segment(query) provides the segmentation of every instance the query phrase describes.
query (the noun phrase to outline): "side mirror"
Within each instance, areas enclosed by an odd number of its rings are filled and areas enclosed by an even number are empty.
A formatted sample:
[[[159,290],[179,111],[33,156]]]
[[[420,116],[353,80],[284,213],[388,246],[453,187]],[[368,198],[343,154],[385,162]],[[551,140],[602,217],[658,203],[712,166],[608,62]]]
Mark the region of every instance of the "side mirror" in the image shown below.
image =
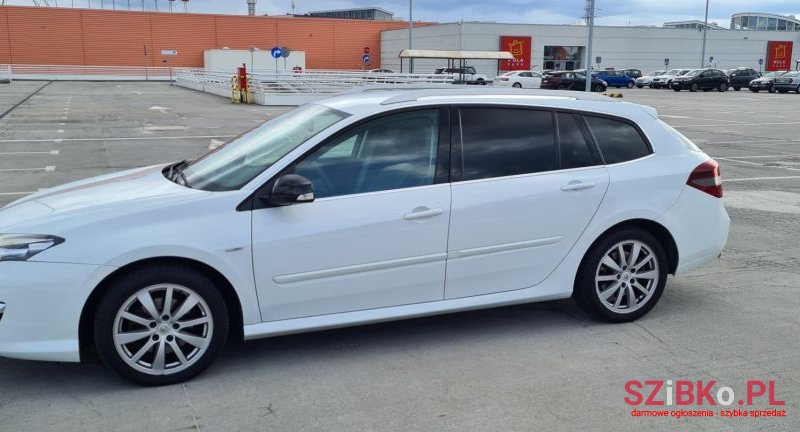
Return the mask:
[[[312,181],[300,175],[294,174],[287,174],[277,179],[268,198],[269,203],[276,206],[286,206],[313,202],[315,198]]]

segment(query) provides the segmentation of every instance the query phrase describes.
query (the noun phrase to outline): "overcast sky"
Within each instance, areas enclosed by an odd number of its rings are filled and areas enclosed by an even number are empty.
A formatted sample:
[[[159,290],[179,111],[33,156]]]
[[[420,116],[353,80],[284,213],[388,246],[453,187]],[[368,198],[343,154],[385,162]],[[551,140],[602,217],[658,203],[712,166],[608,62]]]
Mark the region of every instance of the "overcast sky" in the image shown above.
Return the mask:
[[[584,14],[585,0],[414,0],[414,20],[443,22],[466,21],[492,21],[508,23],[539,23],[572,24]],[[693,19],[703,19],[705,0],[596,0],[598,24],[607,25],[660,25],[666,21]],[[731,13],[756,11],[787,15],[792,14],[800,16],[800,0],[710,0],[709,20],[728,27]],[[297,13],[318,10],[374,6],[382,7],[405,19],[408,15],[408,0],[294,0]],[[188,5],[191,12],[201,12],[235,14],[247,14],[246,0],[190,0]],[[102,1],[106,9],[110,9],[113,1],[117,8],[137,7],[141,9],[142,0],[47,0],[51,5],[85,7],[99,8]],[[259,14],[275,15],[289,13],[293,0],[257,0],[257,10]],[[145,0],[146,8],[151,11],[157,2],[161,11],[168,8],[168,0]],[[4,4],[32,5],[34,0],[6,0]],[[182,10],[181,0],[175,2],[175,10]],[[42,5],[46,0],[38,0]]]

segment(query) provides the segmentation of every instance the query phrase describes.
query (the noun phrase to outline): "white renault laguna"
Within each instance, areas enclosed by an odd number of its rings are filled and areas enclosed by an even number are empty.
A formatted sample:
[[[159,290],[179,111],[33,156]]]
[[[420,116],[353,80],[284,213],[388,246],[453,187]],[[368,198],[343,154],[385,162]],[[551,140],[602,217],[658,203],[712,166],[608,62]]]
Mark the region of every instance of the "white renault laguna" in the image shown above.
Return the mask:
[[[151,385],[177,383],[197,375],[215,359],[229,338],[248,339],[479,308],[574,297],[583,308],[600,319],[615,322],[635,320],[653,308],[664,290],[668,274],[679,275],[717,259],[726,241],[730,221],[723,206],[719,166],[690,141],[658,119],[653,109],[598,96],[496,89],[365,90],[306,105],[267,122],[196,160],[138,169],[64,185],[21,199],[0,212],[0,355],[24,359],[77,361],[92,348],[114,371],[135,382]]]

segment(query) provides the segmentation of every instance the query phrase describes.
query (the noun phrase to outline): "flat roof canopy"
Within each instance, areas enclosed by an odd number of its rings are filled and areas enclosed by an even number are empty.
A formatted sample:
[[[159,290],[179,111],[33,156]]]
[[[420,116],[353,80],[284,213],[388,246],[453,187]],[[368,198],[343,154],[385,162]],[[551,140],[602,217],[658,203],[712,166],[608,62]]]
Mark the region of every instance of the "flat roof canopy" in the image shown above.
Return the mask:
[[[514,56],[509,51],[456,51],[404,49],[399,54],[399,58],[419,58],[442,59],[473,59],[496,60],[513,60]]]

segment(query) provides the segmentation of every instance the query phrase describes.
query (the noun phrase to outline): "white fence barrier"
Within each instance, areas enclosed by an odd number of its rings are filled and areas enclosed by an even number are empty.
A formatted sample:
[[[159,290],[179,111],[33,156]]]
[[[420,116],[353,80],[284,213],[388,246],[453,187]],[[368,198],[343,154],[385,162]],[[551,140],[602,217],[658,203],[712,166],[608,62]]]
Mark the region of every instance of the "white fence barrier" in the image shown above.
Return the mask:
[[[325,71],[307,71],[299,72],[289,71],[264,73],[257,71],[249,75],[255,103],[265,105],[298,105],[357,87],[436,86],[453,86],[454,76],[439,74],[413,74]],[[185,69],[177,72],[176,84],[185,87],[223,96],[231,96],[234,73],[201,69]]]
[[[5,67],[9,68],[11,76],[18,80],[43,80],[92,81],[171,81],[180,70],[179,68],[132,66],[86,66],[64,65],[15,65],[0,65],[0,70]]]
[[[12,73],[11,66],[9,65],[0,65],[0,83],[10,83],[12,80]]]

